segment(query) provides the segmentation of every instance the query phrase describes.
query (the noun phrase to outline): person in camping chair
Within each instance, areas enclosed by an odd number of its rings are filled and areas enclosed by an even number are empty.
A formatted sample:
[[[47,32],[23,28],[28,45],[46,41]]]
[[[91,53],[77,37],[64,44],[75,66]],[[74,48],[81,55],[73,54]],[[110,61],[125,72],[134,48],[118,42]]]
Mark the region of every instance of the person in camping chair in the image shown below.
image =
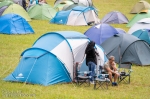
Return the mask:
[[[109,78],[112,83],[112,86],[117,86],[118,85],[117,82],[116,82],[119,76],[119,73],[118,73],[115,61],[115,57],[114,56],[110,56],[108,61],[104,64],[104,68],[109,75]],[[114,77],[114,82],[112,81],[112,77]]]

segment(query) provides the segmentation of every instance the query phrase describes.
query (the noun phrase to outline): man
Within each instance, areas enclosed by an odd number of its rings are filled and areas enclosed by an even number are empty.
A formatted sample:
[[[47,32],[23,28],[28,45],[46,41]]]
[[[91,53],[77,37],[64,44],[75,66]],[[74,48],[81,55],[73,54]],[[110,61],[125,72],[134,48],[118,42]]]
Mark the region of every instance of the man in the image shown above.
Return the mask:
[[[115,61],[115,57],[114,56],[110,56],[108,61],[104,64],[104,69],[108,72],[110,81],[112,82],[112,86],[117,86],[118,85],[116,81],[117,81],[119,74],[117,70],[116,64]],[[112,80],[112,75],[114,78],[114,83]]]

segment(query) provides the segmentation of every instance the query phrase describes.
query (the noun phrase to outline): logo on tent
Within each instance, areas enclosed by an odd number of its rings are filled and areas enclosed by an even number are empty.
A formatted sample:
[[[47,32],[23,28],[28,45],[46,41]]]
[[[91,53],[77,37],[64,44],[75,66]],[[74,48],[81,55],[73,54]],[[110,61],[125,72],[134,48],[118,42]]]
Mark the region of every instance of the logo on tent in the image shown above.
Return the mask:
[[[59,23],[63,23],[62,19],[61,21],[60,19]]]
[[[18,74],[19,75],[15,78],[24,78],[22,73]]]

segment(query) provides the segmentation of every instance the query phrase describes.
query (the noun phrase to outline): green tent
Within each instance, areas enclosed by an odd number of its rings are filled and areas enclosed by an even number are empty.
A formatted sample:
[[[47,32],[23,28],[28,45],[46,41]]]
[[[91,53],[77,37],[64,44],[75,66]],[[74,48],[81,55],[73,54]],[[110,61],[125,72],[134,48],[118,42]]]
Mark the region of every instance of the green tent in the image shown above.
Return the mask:
[[[142,0],[138,2],[134,5],[133,9],[129,12],[132,13],[138,13],[142,10],[150,9],[150,4],[147,2]]]
[[[142,12],[137,14],[131,19],[127,25],[127,27],[131,27],[138,21],[144,18],[150,18],[150,10],[145,11],[147,12]]]
[[[18,14],[19,15],[25,19],[27,20],[25,21],[31,21],[31,19],[28,14],[24,9],[24,8],[17,4],[13,4],[9,5],[9,7],[7,9],[6,8],[2,15],[4,15],[10,13]]]
[[[4,1],[0,3],[0,8],[4,6],[8,6],[14,3],[11,1]]]
[[[50,5],[46,4],[41,4],[43,5],[35,5],[31,7],[28,11],[29,16],[33,19],[42,20],[49,20],[53,18],[55,16],[56,12]]]

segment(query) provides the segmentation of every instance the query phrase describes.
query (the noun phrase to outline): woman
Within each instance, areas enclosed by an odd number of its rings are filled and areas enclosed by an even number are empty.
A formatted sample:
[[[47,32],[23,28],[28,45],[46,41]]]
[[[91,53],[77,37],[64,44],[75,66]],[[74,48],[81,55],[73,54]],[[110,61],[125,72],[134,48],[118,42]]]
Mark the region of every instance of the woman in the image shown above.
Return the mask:
[[[89,43],[86,48],[85,52],[86,60],[86,64],[89,68],[89,71],[91,71],[90,74],[91,77],[90,80],[93,85],[94,82],[95,70],[97,63],[97,59],[96,54],[98,56],[100,55],[96,52],[94,46],[95,48],[95,43],[96,42],[93,41],[89,42]]]

